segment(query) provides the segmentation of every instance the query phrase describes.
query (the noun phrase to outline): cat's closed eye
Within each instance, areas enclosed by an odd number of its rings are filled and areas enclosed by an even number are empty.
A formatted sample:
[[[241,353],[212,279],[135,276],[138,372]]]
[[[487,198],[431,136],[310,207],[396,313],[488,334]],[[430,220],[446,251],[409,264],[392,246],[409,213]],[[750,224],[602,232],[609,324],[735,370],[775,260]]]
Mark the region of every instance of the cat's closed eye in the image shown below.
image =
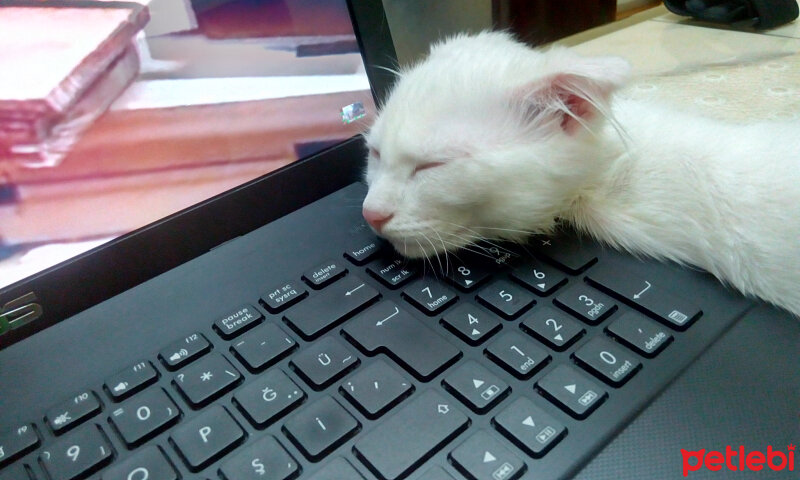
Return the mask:
[[[418,164],[414,170],[412,175],[415,175],[421,171],[441,166],[445,164],[444,162],[427,162],[429,163]]]
[[[377,160],[380,159],[380,153],[377,149],[373,147],[369,147],[369,155]]]

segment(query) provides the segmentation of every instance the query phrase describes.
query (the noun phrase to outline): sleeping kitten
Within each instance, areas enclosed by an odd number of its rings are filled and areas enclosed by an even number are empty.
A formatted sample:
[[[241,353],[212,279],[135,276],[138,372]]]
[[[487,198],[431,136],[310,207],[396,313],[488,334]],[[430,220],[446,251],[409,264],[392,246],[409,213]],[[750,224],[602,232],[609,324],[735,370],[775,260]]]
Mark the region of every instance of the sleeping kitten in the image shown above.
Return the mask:
[[[411,258],[429,256],[466,246],[480,237],[521,242],[530,233],[547,233],[563,221],[607,244],[638,254],[701,267],[748,295],[754,295],[800,315],[800,123],[725,124],[656,106],[611,98],[629,75],[629,65],[622,59],[610,57],[584,58],[566,49],[534,50],[502,33],[485,32],[474,36],[458,36],[434,46],[425,61],[401,73],[398,82],[366,137],[369,149],[366,179],[370,189],[363,205],[364,217],[377,233],[389,240],[400,253]]]

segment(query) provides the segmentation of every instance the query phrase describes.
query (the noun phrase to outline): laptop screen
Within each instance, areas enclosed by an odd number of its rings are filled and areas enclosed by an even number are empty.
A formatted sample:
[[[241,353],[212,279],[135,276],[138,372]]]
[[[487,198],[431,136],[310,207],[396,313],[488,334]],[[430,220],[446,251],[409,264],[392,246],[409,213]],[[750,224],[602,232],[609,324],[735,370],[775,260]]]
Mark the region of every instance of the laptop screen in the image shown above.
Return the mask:
[[[58,51],[68,67],[66,77],[44,79],[63,100],[54,111],[41,112],[36,102],[6,102],[0,97],[0,231],[0,288],[4,287],[174,213],[337,144],[363,131],[376,107],[345,0],[196,0],[154,3],[148,15],[133,8],[110,15],[103,9],[126,9],[115,1],[103,8],[82,3],[79,7],[0,9],[0,18],[20,27],[32,41],[17,41],[15,56],[0,55],[0,65],[23,68],[39,59],[37,50],[48,36],[45,18],[58,16],[61,23],[74,22],[75,29],[74,44]],[[34,133],[22,138],[6,134],[13,128],[27,128]],[[88,30],[82,19],[102,13]],[[86,87],[69,90],[63,86],[86,83]],[[39,69],[38,76],[57,73]]]

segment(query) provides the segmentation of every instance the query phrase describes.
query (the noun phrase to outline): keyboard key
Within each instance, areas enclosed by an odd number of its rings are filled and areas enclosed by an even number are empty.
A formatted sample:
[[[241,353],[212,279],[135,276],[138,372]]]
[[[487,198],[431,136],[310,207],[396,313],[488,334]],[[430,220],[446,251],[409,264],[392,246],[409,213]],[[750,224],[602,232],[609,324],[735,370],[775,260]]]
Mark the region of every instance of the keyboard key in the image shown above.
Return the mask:
[[[541,458],[563,438],[567,432],[566,427],[527,398],[520,397],[504,409],[493,419],[493,423],[500,432],[529,455],[536,458]]]
[[[261,304],[271,313],[278,313],[305,298],[308,294],[306,289],[300,284],[296,282],[286,282],[269,289],[261,298]]]
[[[510,331],[505,333],[489,345],[485,352],[494,362],[520,379],[529,379],[533,374],[550,361],[550,355],[542,348],[531,340],[516,332]]]
[[[367,271],[389,288],[395,288],[409,281],[416,276],[417,272],[416,267],[409,263],[409,260],[394,256],[384,259],[368,267]]]
[[[199,415],[188,422],[175,428],[169,438],[183,458],[189,469],[195,472],[200,470],[229,451],[243,440],[245,436],[242,429],[225,409],[217,404],[210,407]]]
[[[557,366],[537,382],[536,386],[542,393],[569,414],[576,418],[581,419],[585,418],[607,398],[607,392],[581,372],[569,365],[562,364]]]
[[[501,322],[493,315],[471,303],[463,303],[458,306],[444,315],[442,323],[445,327],[467,343],[474,346],[479,345],[502,328]]]
[[[291,362],[292,367],[314,389],[320,390],[325,388],[343,376],[351,369],[358,365],[359,359],[342,341],[334,337],[329,336],[309,346],[304,350],[295,355]]]
[[[497,280],[480,291],[477,297],[479,301],[506,319],[512,319],[516,317],[535,303],[533,296],[520,287],[505,280]]]
[[[276,420],[301,404],[305,397],[305,392],[299,387],[284,373],[276,368],[265,373],[243,387],[234,394],[233,401],[240,409],[254,426],[258,428],[265,428]]]
[[[322,470],[317,472],[308,479],[310,480],[364,480],[364,478],[350,463],[341,457],[337,457],[325,465]]]
[[[457,360],[461,356],[461,352],[438,333],[400,308],[393,301],[383,301],[353,319],[344,327],[343,332],[358,348],[372,356],[383,351],[421,381],[426,381],[435,376]]]
[[[127,401],[113,411],[110,417],[111,422],[129,448],[136,446],[151,438],[178,421],[181,411],[161,388],[153,388]]]
[[[280,444],[273,436],[268,435],[239,451],[229,460],[223,463],[220,470],[225,480],[260,480],[264,479],[277,480],[287,480],[295,477],[299,472],[299,465],[294,459]]]
[[[130,447],[147,440],[175,422],[179,419],[181,411],[163,389],[157,387],[147,390],[123,403],[111,412],[110,422]]]
[[[267,323],[257,327],[243,336],[230,349],[250,371],[257,372],[267,368],[283,358],[297,346],[296,342],[286,334],[283,330],[273,323]]]
[[[440,467],[434,467],[424,473],[418,480],[456,480],[446,472]]]
[[[488,432],[481,430],[474,434],[454,450],[449,456],[455,467],[471,480],[495,479],[500,480],[512,480],[518,478],[526,470],[526,465],[520,458],[505,447]]]
[[[320,289],[332,283],[345,275],[348,271],[345,265],[342,261],[332,259],[322,263],[306,271],[303,275],[304,280],[315,289]]]
[[[357,265],[363,265],[374,259],[381,250],[383,245],[382,241],[376,237],[371,235],[365,235],[351,240],[344,253],[345,256],[352,262]]]
[[[514,279],[540,296],[545,296],[550,294],[562,285],[566,283],[567,277],[560,271],[553,267],[533,259],[529,259],[523,265],[519,266],[512,271],[511,275]]]
[[[142,360],[106,379],[104,385],[105,389],[112,397],[115,401],[119,401],[130,396],[156,381],[158,374],[152,364],[148,361]]]
[[[544,307],[535,310],[525,317],[520,325],[522,329],[555,350],[562,351],[566,349],[585,333],[585,329],[576,321],[569,317],[569,316],[550,307]]]
[[[403,294],[407,300],[425,314],[430,315],[434,315],[448,307],[452,303],[456,301],[458,297],[456,292],[434,279],[427,278],[423,278],[410,285],[405,289]]]
[[[591,248],[586,248],[591,244],[589,240],[580,238],[573,235],[557,235],[552,237],[539,237],[531,240],[531,244],[536,251],[550,262],[571,274],[578,274],[585,270],[595,263],[597,259]]]
[[[479,250],[479,258],[483,261],[488,261],[495,268],[512,265],[520,260],[523,256],[527,256],[527,252],[522,246],[515,244],[479,244],[473,247],[476,254]]]
[[[626,312],[613,322],[607,328],[608,332],[623,343],[645,356],[651,358],[655,356],[672,341],[673,336],[663,327],[635,312]]]
[[[491,273],[490,269],[478,261],[472,260],[468,258],[464,261],[457,259],[454,257],[448,257],[448,261],[445,265],[445,269],[441,273],[445,276],[458,288],[463,291],[472,291],[487,279]]]
[[[159,447],[153,446],[149,446],[120,463],[113,466],[103,473],[102,480],[136,480],[140,479],[179,480],[175,470]]]
[[[39,443],[39,438],[32,424],[23,424],[9,429],[3,428],[0,432],[0,467],[24,455],[34,449]]]
[[[27,467],[21,463],[16,463],[9,466],[0,471],[0,480],[29,480],[30,478]]]
[[[216,353],[208,356],[194,364],[184,369],[174,377],[174,383],[180,392],[194,408],[202,407],[231,389],[242,379],[242,375],[232,366],[230,362],[221,355]]]
[[[621,271],[616,267],[602,265],[587,276],[587,280],[599,288],[614,295],[646,314],[675,329],[683,330],[703,314],[700,308],[691,302],[676,296],[659,286],[658,282],[651,283],[652,278],[644,279],[631,274],[626,271]]]
[[[221,337],[225,339],[231,339],[239,335],[258,324],[264,319],[264,315],[251,305],[246,304],[215,320],[214,324],[214,328]]]
[[[73,428],[98,413],[102,407],[94,392],[87,390],[75,395],[48,410],[46,417],[47,423],[56,434],[59,435]]]
[[[574,353],[574,358],[580,362],[585,368],[611,385],[617,387],[625,383],[641,366],[641,362],[630,352],[607,338],[598,336],[590,340]]]
[[[366,417],[376,419],[385,413],[414,390],[410,381],[397,372],[384,361],[379,359],[355,374],[341,385],[340,390]]]
[[[443,384],[448,390],[468,407],[477,413],[484,413],[488,411],[510,392],[509,385],[475,361],[470,360],[462,364],[444,379]]]
[[[616,303],[608,296],[584,284],[577,283],[573,285],[559,295],[555,300],[556,305],[578,317],[590,325],[596,325],[601,322],[617,309]]]
[[[199,333],[194,333],[182,339],[172,343],[167,347],[161,350],[159,356],[166,367],[170,370],[175,370],[191,362],[211,350],[211,345],[205,337]]]
[[[316,338],[364,308],[380,296],[377,290],[367,284],[354,274],[349,276],[313,296],[287,313],[284,318],[304,339],[309,340]]]
[[[39,456],[39,462],[48,474],[49,478],[61,480],[72,480],[85,477],[110,462],[113,456],[113,451],[111,445],[97,425],[87,425],[46,448]]]
[[[434,390],[428,390],[415,397],[410,402],[358,440],[353,447],[370,470],[381,478],[393,480],[405,477],[445,446],[469,426],[469,418],[459,411],[450,401]]]
[[[313,461],[319,461],[357,432],[360,428],[360,423],[330,396],[325,396],[297,412],[285,422],[283,430],[307,458]]]

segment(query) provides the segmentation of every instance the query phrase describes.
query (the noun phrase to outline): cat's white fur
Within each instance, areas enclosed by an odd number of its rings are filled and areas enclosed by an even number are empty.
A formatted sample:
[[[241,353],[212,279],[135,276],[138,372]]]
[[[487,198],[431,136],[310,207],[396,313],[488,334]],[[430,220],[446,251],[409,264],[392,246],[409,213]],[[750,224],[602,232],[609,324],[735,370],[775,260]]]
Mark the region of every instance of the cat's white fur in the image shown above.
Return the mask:
[[[426,60],[400,73],[396,85],[366,137],[371,148],[366,175],[369,190],[363,208],[391,216],[379,232],[401,253],[411,257],[429,256],[464,246],[480,237],[522,241],[528,232],[546,233],[562,220],[610,245],[638,254],[700,267],[748,295],[754,295],[800,315],[800,123],[726,124],[660,107],[611,97],[629,75],[629,64],[615,57],[582,57],[567,49],[534,50],[501,33],[486,32],[473,36],[457,36],[434,46]]]

